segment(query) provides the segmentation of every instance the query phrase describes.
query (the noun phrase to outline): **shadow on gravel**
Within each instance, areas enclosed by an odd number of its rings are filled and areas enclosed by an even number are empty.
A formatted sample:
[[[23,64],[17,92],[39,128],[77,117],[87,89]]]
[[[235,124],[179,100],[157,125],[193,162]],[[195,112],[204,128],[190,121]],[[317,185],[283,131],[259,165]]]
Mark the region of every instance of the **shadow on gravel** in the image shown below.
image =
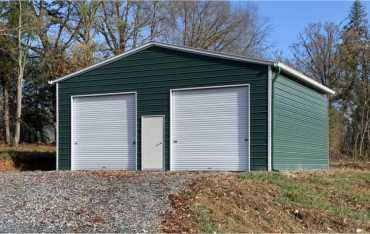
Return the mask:
[[[24,151],[18,152],[20,151],[10,151],[9,154],[11,160],[12,160],[14,168],[21,171],[40,170],[44,171],[55,170],[56,168],[56,162],[55,153],[53,152],[40,152]]]

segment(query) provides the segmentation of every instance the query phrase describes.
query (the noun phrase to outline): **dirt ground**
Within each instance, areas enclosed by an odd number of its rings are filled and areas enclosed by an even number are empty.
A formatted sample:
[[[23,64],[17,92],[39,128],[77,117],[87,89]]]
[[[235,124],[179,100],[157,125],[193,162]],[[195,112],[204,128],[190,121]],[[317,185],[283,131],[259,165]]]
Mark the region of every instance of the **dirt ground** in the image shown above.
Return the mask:
[[[221,173],[205,174],[192,179],[184,189],[168,197],[172,208],[162,217],[163,222],[160,227],[163,232],[286,232],[370,232],[370,162],[337,161],[331,160],[330,170],[320,171],[277,173],[260,172],[246,173]],[[47,145],[22,145],[17,148],[0,145],[0,171],[14,171],[55,170],[55,150],[53,146]]]
[[[285,173],[269,173],[265,172],[228,175],[220,175],[202,178],[195,181],[185,190],[170,197],[173,210],[166,215],[162,224],[162,230],[167,233],[180,232],[302,232],[370,232],[370,171],[362,169],[350,169],[346,168],[326,171]]]
[[[351,169],[368,170],[370,170],[370,162],[365,161],[355,162],[357,161],[345,160],[340,160],[336,161],[332,161],[329,168],[334,169],[346,168]]]
[[[6,145],[0,144],[0,171],[22,171],[43,170],[43,171],[50,170],[55,170],[55,164],[56,166],[55,157],[55,146],[51,145],[24,144],[14,147]]]

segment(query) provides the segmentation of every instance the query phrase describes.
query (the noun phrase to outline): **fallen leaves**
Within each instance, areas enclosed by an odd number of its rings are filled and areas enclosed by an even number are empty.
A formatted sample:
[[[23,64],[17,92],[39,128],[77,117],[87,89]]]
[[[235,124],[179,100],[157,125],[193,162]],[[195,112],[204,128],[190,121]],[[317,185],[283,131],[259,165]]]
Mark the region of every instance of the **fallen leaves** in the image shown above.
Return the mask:
[[[370,231],[370,218],[361,219],[327,210],[323,207],[306,205],[298,202],[282,200],[282,188],[266,180],[256,179],[252,176],[244,179],[236,175],[229,175],[220,174],[201,178],[188,186],[184,191],[170,196],[172,210],[166,214],[162,223],[162,231],[169,233],[196,232],[209,232],[209,226],[215,228],[217,232],[357,232]],[[287,173],[281,174],[280,180],[287,180],[281,186],[299,186],[309,183],[315,190],[305,190],[303,185],[296,196],[315,196],[315,192],[328,195],[328,201],[332,208],[337,206],[344,211],[343,204],[347,208],[360,211],[364,209],[363,204],[358,198],[346,196],[352,192],[363,194],[367,194],[369,186],[361,187],[360,185],[368,184],[366,177],[361,170],[349,169],[340,169],[342,170]],[[207,219],[199,219],[199,207],[206,211]],[[341,183],[350,183],[353,189],[348,191],[345,186],[341,187]],[[351,175],[353,179],[348,181],[342,178],[347,175]],[[360,189],[355,186],[355,182],[359,183]],[[312,200],[303,198],[302,202]]]
[[[12,171],[17,169],[14,166],[13,162],[10,160],[0,160],[0,172],[3,171]]]

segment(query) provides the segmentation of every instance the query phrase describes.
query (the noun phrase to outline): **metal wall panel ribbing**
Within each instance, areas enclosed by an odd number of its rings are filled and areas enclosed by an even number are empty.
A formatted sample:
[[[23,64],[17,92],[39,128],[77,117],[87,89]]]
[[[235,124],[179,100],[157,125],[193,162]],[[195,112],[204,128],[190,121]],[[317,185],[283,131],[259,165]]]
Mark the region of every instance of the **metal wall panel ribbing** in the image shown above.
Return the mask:
[[[155,47],[151,47],[137,53],[100,67],[59,83],[59,165],[61,169],[70,169],[70,157],[71,153],[70,136],[70,96],[76,95],[123,92],[133,91],[137,93],[137,114],[138,118],[137,127],[137,161],[138,169],[141,169],[141,115],[165,115],[165,161],[166,169],[169,169],[169,131],[170,127],[169,110],[169,91],[172,89],[192,87],[243,84],[250,84],[250,101],[251,105],[250,112],[250,150],[251,170],[266,170],[267,166],[267,65],[249,64],[187,53]]]
[[[274,170],[322,169],[328,167],[329,153],[328,126],[328,101],[327,96],[316,91],[293,80],[288,79],[285,75],[281,74],[273,80],[273,139],[273,150],[272,158]]]

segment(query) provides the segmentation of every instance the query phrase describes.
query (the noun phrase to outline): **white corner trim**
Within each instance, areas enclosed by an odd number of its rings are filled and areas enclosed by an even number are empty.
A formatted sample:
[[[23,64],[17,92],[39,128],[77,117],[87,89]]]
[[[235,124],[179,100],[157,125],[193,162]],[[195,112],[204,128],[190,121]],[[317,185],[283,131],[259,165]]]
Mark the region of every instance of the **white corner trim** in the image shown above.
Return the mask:
[[[138,98],[137,91],[134,92],[135,102],[135,169],[136,171],[140,170],[138,168],[138,131],[137,133],[138,129]]]
[[[58,172],[59,168],[59,85],[57,82],[56,87],[56,142],[56,169]]]
[[[74,100],[73,96],[70,96],[70,143],[70,157],[69,164],[70,168],[69,168],[72,172],[73,168],[73,161],[72,163],[73,158],[72,158],[74,154],[73,149],[74,149],[73,145],[74,139],[74,125],[73,127],[74,119]]]
[[[268,66],[268,161],[268,171],[272,171],[272,70],[271,66]]]
[[[173,91],[171,89],[169,92],[169,145],[168,143],[169,149],[169,155],[168,160],[169,158],[169,164],[168,162],[165,162],[166,164],[168,163],[169,167],[168,170],[171,171],[173,167],[172,165],[173,163],[172,154],[173,156],[173,149],[172,145],[173,135],[173,113],[172,115],[173,109],[173,99],[172,95]]]
[[[307,84],[311,85],[316,88],[326,93],[333,95],[335,95],[335,91],[323,85],[311,78],[296,70],[292,68],[287,65],[280,62],[278,62],[273,65],[276,67],[278,67],[285,72],[297,78],[303,82]]]

